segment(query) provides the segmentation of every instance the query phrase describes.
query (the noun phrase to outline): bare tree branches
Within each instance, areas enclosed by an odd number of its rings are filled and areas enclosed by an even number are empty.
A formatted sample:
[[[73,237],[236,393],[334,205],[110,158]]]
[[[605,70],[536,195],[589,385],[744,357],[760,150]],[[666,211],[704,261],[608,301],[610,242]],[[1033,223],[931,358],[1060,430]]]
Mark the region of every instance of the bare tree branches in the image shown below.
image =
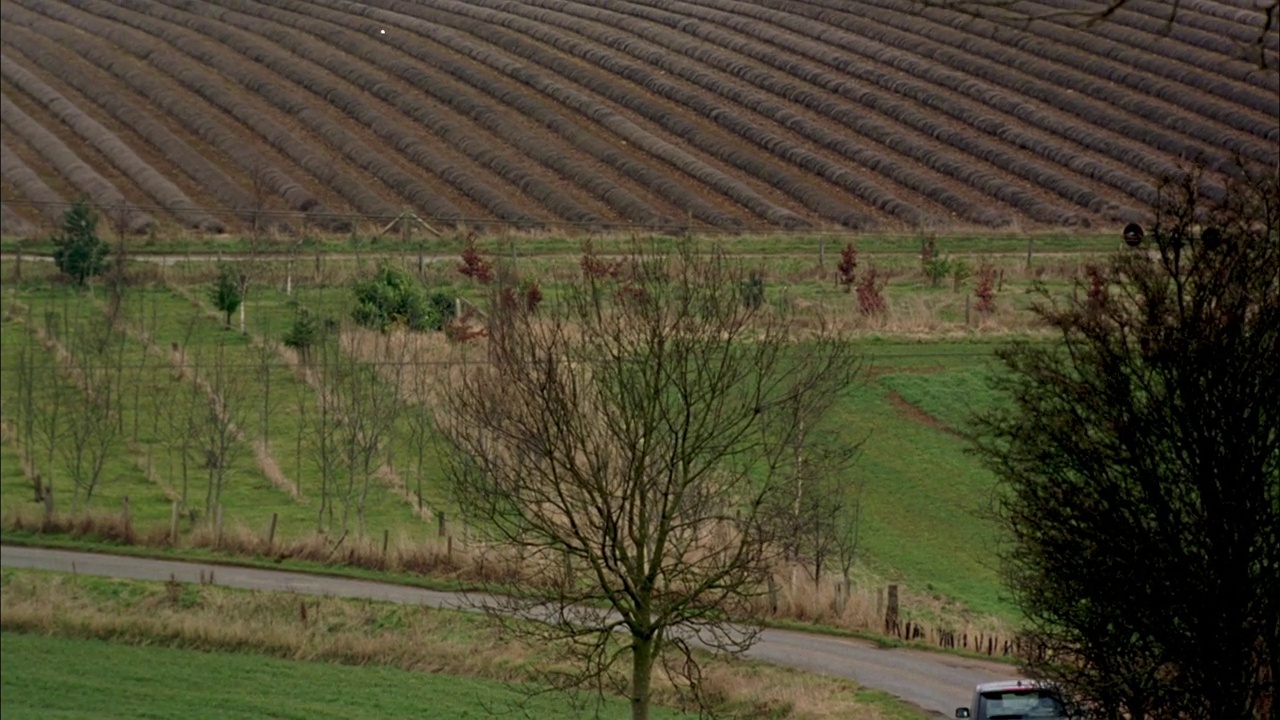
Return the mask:
[[[847,340],[824,327],[799,332],[787,303],[747,304],[739,296],[743,270],[717,257],[700,256],[687,249],[669,257],[636,249],[616,279],[587,277],[568,290],[556,306],[534,313],[513,304],[494,303],[489,320],[488,364],[455,366],[437,420],[452,452],[449,474],[459,504],[479,531],[516,550],[544,571],[531,599],[512,609],[577,650],[581,673],[564,679],[599,686],[618,663],[629,657],[633,718],[647,717],[652,674],[667,650],[686,651],[682,686],[696,692],[696,659],[686,650],[698,645],[732,652],[750,645],[755,633],[725,621],[759,591],[777,550],[777,528],[766,511],[778,493],[790,492],[794,454],[809,438],[786,419],[801,416],[820,420],[826,408],[817,398],[833,396],[853,379],[858,360]]]

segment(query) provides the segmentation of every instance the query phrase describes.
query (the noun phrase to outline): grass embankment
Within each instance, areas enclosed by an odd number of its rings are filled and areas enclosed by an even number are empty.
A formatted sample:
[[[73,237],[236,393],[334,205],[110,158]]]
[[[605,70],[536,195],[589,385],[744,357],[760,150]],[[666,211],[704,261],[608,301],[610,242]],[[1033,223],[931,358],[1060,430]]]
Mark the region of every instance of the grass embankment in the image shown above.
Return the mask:
[[[100,641],[6,633],[2,636],[5,665],[0,677],[6,719],[144,718],[176,720],[197,717],[295,719],[299,720],[412,718],[423,717],[463,720],[509,716],[551,720],[593,716],[586,712],[575,712],[570,703],[547,696],[527,700],[504,683],[379,667],[355,667],[231,653],[209,653],[160,647],[138,647]],[[599,715],[603,718],[624,718],[628,713],[622,702],[614,699]],[[655,718],[687,717],[678,713],[658,711]]]
[[[904,611],[931,620],[962,608],[1009,618],[1013,611],[1001,598],[993,561],[994,529],[983,516],[994,481],[968,454],[956,432],[971,409],[991,402],[982,381],[994,342],[1027,330],[1024,290],[1035,277],[1059,283],[1091,253],[1108,250],[1111,238],[1035,237],[1036,266],[1025,269],[1027,238],[942,238],[938,249],[970,264],[992,262],[1007,270],[996,316],[965,318],[973,277],[954,288],[951,277],[932,288],[919,275],[919,237],[869,238],[857,242],[864,261],[895,272],[887,291],[892,317],[882,322],[859,318],[854,295],[841,292],[829,281],[843,237],[741,238],[725,245],[766,270],[768,291],[815,302],[849,321],[864,338],[873,373],[870,386],[850,390],[838,409],[846,443],[866,442],[854,475],[866,482],[862,516],[865,591],[873,597],[885,580],[902,583],[910,601]],[[185,472],[172,419],[209,398],[188,379],[174,380],[179,366],[207,368],[217,351],[235,372],[239,437],[231,448],[223,504],[229,536],[243,540],[223,549],[280,555],[278,546],[297,541],[315,545],[320,479],[311,424],[320,391],[277,347],[300,304],[328,317],[346,318],[352,297],[346,282],[377,265],[377,252],[397,251],[393,261],[416,271],[416,252],[388,243],[360,244],[361,259],[322,254],[351,248],[323,243],[259,266],[249,294],[246,335],[224,328],[208,301],[208,285],[216,270],[207,257],[165,268],[138,262],[135,272],[155,284],[128,288],[122,310],[129,329],[121,343],[131,387],[120,435],[93,505],[103,512],[118,513],[127,494],[135,528],[167,530],[171,499],[186,486],[193,513],[183,513],[180,546],[209,548],[209,517],[200,517],[209,469],[192,446]],[[391,552],[430,542],[439,512],[453,517],[440,477],[439,457],[430,446],[418,467],[418,444],[401,416],[381,454],[388,472],[379,475],[367,500],[364,538],[332,531],[305,560],[342,563],[351,546],[377,546],[385,529],[393,540]],[[34,330],[52,316],[102,322],[106,292],[99,287],[91,300],[46,281],[53,268],[27,261],[22,284],[6,284],[5,308],[18,301],[28,309],[19,323],[6,316],[3,326],[4,377],[10,381],[21,349],[30,343],[41,369],[58,368],[57,355],[36,341]],[[57,507],[69,510],[66,460],[36,452],[34,467],[17,466],[17,382],[6,382],[3,391],[7,428],[0,505],[8,518],[18,511],[36,514],[29,474],[44,472],[60,479]],[[481,242],[484,249],[507,258],[515,247],[519,272],[540,278],[548,291],[578,271],[578,240],[501,238]],[[442,241],[427,248],[439,258],[422,266],[428,284],[480,300],[485,288],[462,281],[455,271],[458,242]],[[334,352],[346,352],[385,377],[390,363],[375,348],[353,353],[330,340]],[[64,372],[40,383],[39,394],[59,383],[71,398],[80,393]],[[595,245],[602,254],[627,249],[629,238],[602,238]],[[279,517],[275,547],[266,548],[265,536],[271,516]],[[421,479],[424,513],[407,494]],[[825,242],[825,274],[817,269],[818,249]]]
[[[213,586],[123,581],[28,571],[2,571],[0,627],[4,632],[3,698],[6,718],[14,711],[44,718],[59,710],[67,717],[102,717],[102,709],[119,709],[119,717],[189,717],[193,708],[228,709],[230,716],[315,717],[490,717],[516,708],[559,661],[554,647],[534,647],[506,637],[482,615],[371,602],[232,590]],[[921,718],[918,712],[889,697],[845,681],[739,661],[711,661],[702,679],[716,710],[727,717],[896,719]],[[532,717],[578,717],[564,695],[544,694],[527,705]],[[669,705],[654,717],[685,717],[671,708],[678,700],[670,681],[657,681],[658,702]],[[606,704],[603,717],[625,717],[624,701],[615,695]]]
[[[304,259],[317,253],[328,254],[424,253],[429,256],[446,255],[452,260],[467,243],[461,235],[441,238],[417,236],[406,241],[399,236],[377,236],[371,225],[366,232],[343,235],[312,234],[302,237],[260,238],[256,243],[248,236],[227,235],[193,240],[187,236],[157,237],[130,241],[129,253],[196,257],[221,253],[258,253],[275,257],[296,256]],[[742,236],[717,234],[695,235],[692,239],[696,247],[707,250],[720,244],[736,254],[791,255],[817,256],[824,247],[828,258],[835,257],[846,242],[855,241],[861,252],[891,254],[919,254],[922,236],[911,234],[863,234],[855,238],[844,230],[828,233],[786,233],[766,232]],[[1012,232],[1004,234],[988,230],[980,233],[939,236],[938,245],[948,251],[1026,256],[1029,241],[1034,254],[1059,253],[1106,252],[1116,248],[1119,239],[1114,233]],[[522,256],[578,254],[586,238],[549,234],[514,233],[476,238],[477,248],[496,255],[510,255],[513,248]],[[49,238],[23,239],[8,237],[0,239],[0,253],[52,254],[54,247]],[[623,232],[591,236],[596,250],[603,253],[625,253],[634,245],[636,233]],[[657,247],[673,248],[686,240],[682,238],[644,236]]]
[[[973,611],[1011,618],[1015,611],[1002,597],[994,552],[997,532],[986,514],[995,488],[993,476],[966,452],[966,441],[957,435],[971,412],[987,407],[993,400],[984,380],[990,370],[990,348],[963,344],[919,345],[917,354],[904,347],[888,348],[874,360],[872,383],[851,393],[850,400],[839,407],[842,422],[865,438],[863,452],[852,472],[866,483],[863,500],[861,544],[865,557],[882,576],[902,580],[913,594],[933,597],[940,605],[957,599]]]
[[[940,406],[972,404],[973,382],[957,383],[956,378],[974,378],[985,369],[991,344],[971,342],[908,343],[880,341],[867,344],[868,360],[874,370],[870,386],[852,390],[839,409],[847,442],[865,441],[864,453],[854,471],[865,483],[862,546],[876,577],[904,583],[904,592],[920,601],[906,604],[906,616],[935,620],[935,606],[952,599],[977,612],[1008,616],[1011,610],[998,598],[998,579],[989,561],[993,529],[977,515],[990,495],[991,479],[964,452],[964,445],[948,428],[911,412],[914,404],[951,423],[961,418],[961,410],[937,412]],[[265,532],[272,512],[280,517],[277,546],[313,535],[319,482],[308,445],[298,454],[293,445],[306,428],[293,402],[314,403],[316,390],[303,384],[280,360],[267,357],[271,392],[278,399],[268,418],[268,446],[274,450],[286,482],[269,480],[245,439],[238,440],[223,497],[229,527],[226,545],[266,553]],[[109,462],[94,506],[117,513],[123,496],[129,495],[135,528],[167,528],[170,499],[182,488],[181,452],[166,434],[166,416],[180,405],[203,402],[190,382],[174,382],[175,365],[164,357],[152,357],[144,363],[142,346],[130,336],[123,339],[134,382],[144,382],[143,407],[126,409],[124,440]],[[180,341],[190,365],[221,348],[249,388],[241,393],[251,404],[240,415],[247,434],[256,436],[265,382],[252,340],[278,334],[293,311],[286,300],[264,290],[248,315],[251,338],[222,329],[207,309],[162,288],[136,290],[125,313],[163,348]],[[366,521],[376,539],[385,527],[400,546],[420,545],[434,529],[412,513],[408,501],[379,484],[370,498]],[[82,318],[101,317],[101,310],[85,303],[76,306],[66,290],[24,293],[31,323],[48,312]],[[12,460],[13,446],[7,443],[0,507],[33,509],[31,486]],[[4,323],[6,368],[24,343],[34,342],[19,323]],[[193,506],[199,507],[209,470],[188,459]],[[427,470],[427,498],[442,496],[433,456]],[[315,293],[316,306],[329,308],[343,298],[333,290]],[[402,433],[391,455],[402,460],[413,456]],[[180,530],[186,536],[199,533],[204,526],[185,517]],[[70,508],[68,482],[60,484],[58,507]],[[57,362],[55,356],[37,344],[35,350],[45,365]],[[59,457],[54,457],[54,477],[68,477]],[[149,464],[160,485],[147,482],[143,469]],[[304,552],[304,559],[321,559],[328,552]],[[299,497],[291,497],[281,485],[299,487]],[[208,547],[210,538],[186,538]],[[68,396],[79,392],[75,387],[63,387]],[[138,441],[130,435],[141,424]],[[332,554],[340,562],[346,552]]]

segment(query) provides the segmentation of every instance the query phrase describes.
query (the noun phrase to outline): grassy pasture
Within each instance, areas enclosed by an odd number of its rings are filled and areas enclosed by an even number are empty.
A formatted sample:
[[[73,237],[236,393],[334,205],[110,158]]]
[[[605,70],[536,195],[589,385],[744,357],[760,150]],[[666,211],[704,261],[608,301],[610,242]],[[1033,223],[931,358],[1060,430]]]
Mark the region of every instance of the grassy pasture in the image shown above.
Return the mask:
[[[871,320],[858,315],[855,297],[838,289],[830,277],[840,253],[836,241],[826,243],[822,271],[813,238],[791,238],[777,248],[756,237],[733,244],[733,253],[765,273],[768,298],[789,297],[845,322],[860,337],[870,370],[869,385],[849,389],[837,410],[846,441],[865,443],[855,473],[865,484],[862,543],[864,564],[874,582],[899,581],[918,596],[958,602],[972,611],[1008,617],[992,561],[994,531],[982,515],[992,491],[992,478],[968,456],[958,435],[971,411],[989,406],[993,398],[984,383],[997,342],[1036,331],[1025,310],[1032,281],[1062,292],[1079,267],[1110,241],[1088,238],[1065,241],[1050,256],[1039,243],[1032,267],[1026,267],[1026,239],[944,239],[939,251],[972,266],[985,262],[1003,270],[996,314],[984,318],[966,310],[975,280],[944,278],[936,288],[919,275],[919,238],[860,241],[860,262],[889,269],[889,317]],[[226,524],[263,534],[273,514],[279,517],[278,540],[313,534],[317,526],[319,474],[310,423],[321,391],[277,345],[301,305],[334,320],[346,318],[352,301],[348,283],[388,260],[421,275],[427,287],[483,304],[486,290],[457,274],[457,255],[378,257],[363,247],[359,256],[312,253],[257,263],[246,309],[246,334],[226,328],[207,297],[215,268],[207,256],[130,266],[137,284],[126,291],[114,340],[129,379],[118,445],[109,460],[94,506],[116,511],[127,494],[135,523],[167,527],[171,500],[186,498],[186,506],[202,509],[208,469],[189,459],[185,473],[168,423],[177,410],[209,400],[179,369],[204,372],[219,353],[235,381],[233,409],[240,432],[233,449],[223,501]],[[3,325],[5,450],[0,511],[32,510],[30,479],[20,465],[16,368],[25,347],[45,374],[36,385],[38,399],[59,389],[65,399],[83,396],[41,332],[65,346],[105,324],[110,298],[102,284],[86,294],[52,283],[52,266],[26,260],[21,282],[5,282]],[[421,458],[423,512],[417,512],[418,447],[402,414],[385,448],[385,465],[396,479],[373,483],[366,511],[365,531],[376,537],[384,530],[410,544],[433,534],[436,513],[455,514],[440,484],[439,455],[430,443]],[[481,243],[525,277],[538,278],[549,296],[579,271],[577,242],[544,240],[529,247],[493,240]],[[349,354],[385,379],[390,364],[375,346],[358,352],[330,337],[328,352]],[[58,484],[58,507],[69,508],[64,458],[35,456],[33,473],[47,463]],[[437,360],[430,349],[407,360],[410,374]],[[597,241],[597,251],[625,250],[629,239]],[[184,514],[183,534],[201,531],[203,518]],[[14,279],[14,258],[6,258],[0,276]]]
[[[297,661],[240,653],[211,653],[162,647],[140,647],[83,639],[7,633],[2,636],[5,665],[0,677],[6,718],[128,718],[175,719],[215,715],[220,718],[363,719],[434,717],[467,720],[507,715],[549,720],[594,717],[590,711],[577,711],[562,696],[541,696],[526,701],[520,693],[501,682],[384,667],[363,667]],[[614,698],[601,711],[600,718],[622,718],[630,716],[625,702]],[[657,708],[654,718],[697,717]]]

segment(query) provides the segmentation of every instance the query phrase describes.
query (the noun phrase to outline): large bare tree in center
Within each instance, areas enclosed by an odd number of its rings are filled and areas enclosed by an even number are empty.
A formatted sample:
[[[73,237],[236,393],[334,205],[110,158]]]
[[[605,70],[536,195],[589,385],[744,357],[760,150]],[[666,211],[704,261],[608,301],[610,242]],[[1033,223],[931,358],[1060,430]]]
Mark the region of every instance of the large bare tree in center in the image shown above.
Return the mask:
[[[528,596],[503,610],[540,621],[517,627],[561,640],[577,660],[553,681],[567,687],[620,690],[630,696],[633,718],[648,718],[655,671],[698,699],[699,675],[695,647],[734,651],[750,646],[756,633],[728,621],[758,592],[780,548],[768,511],[777,493],[793,493],[795,445],[830,406],[826,400],[853,380],[860,361],[849,341],[816,318],[801,324],[789,303],[761,303],[744,297],[745,275],[735,263],[685,249],[667,256],[636,249],[609,273],[590,272],[584,259],[584,277],[533,313],[511,291],[497,290],[488,323],[488,353],[483,362],[455,367],[437,420],[453,451],[450,476],[459,503],[474,527],[519,552],[538,577]]]

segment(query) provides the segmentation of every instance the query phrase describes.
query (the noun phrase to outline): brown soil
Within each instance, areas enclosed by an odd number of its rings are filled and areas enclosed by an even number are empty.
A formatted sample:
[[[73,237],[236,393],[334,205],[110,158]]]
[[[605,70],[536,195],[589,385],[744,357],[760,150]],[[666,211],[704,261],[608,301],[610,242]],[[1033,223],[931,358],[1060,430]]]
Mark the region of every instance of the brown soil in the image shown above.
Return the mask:
[[[900,394],[895,391],[890,391],[887,396],[890,402],[900,414],[912,421],[941,431],[955,437],[964,437],[958,431],[908,401]]]

